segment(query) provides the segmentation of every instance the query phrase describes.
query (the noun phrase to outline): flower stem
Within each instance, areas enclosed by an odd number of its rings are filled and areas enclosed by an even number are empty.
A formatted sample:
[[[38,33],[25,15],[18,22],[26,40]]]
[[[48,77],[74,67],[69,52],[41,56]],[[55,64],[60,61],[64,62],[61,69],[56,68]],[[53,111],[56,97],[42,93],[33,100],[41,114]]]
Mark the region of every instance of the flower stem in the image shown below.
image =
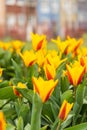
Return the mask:
[[[59,122],[56,130],[60,130],[61,122],[60,120]]]
[[[31,130],[40,130],[41,120],[41,113],[43,104],[38,94],[35,93],[33,99],[33,107],[32,111],[31,124]]]

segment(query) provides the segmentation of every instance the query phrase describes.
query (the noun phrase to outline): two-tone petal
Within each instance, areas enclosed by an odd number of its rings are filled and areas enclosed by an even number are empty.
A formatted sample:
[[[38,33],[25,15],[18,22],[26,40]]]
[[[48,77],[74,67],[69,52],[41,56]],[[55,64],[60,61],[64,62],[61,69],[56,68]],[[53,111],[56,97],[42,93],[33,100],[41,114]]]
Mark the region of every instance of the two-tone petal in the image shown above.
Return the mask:
[[[6,123],[4,115],[2,111],[0,111],[0,130],[6,130]]]
[[[32,46],[35,51],[37,51],[41,49],[45,49],[47,43],[46,36],[44,35],[40,35],[32,33],[31,35],[32,41]]]
[[[55,80],[47,80],[49,81],[42,79],[44,78],[40,77],[37,79],[35,76],[34,78],[33,76],[32,81],[34,88],[34,92],[35,90],[36,94],[37,92],[40,97],[42,101],[42,102],[46,102],[48,100],[52,93],[58,82],[58,80],[54,81]]]
[[[36,60],[37,59],[35,54],[33,50],[27,51],[27,50],[22,54],[23,53],[19,53],[19,54],[23,60],[26,67],[32,66],[35,62]]]
[[[56,75],[56,71],[53,65],[47,64],[45,64],[44,67],[45,74],[47,79],[50,80],[50,79],[54,79]]]
[[[71,68],[71,66],[67,64],[66,66],[67,70],[67,75],[69,80],[72,85],[77,86],[82,80],[83,74],[84,76],[84,70],[85,68],[84,67],[79,64],[81,63],[76,64],[78,65],[73,65]]]
[[[58,116],[60,120],[64,121],[67,117],[73,106],[73,103],[69,104],[71,103],[69,103],[65,100],[64,100],[59,112],[59,115]]]

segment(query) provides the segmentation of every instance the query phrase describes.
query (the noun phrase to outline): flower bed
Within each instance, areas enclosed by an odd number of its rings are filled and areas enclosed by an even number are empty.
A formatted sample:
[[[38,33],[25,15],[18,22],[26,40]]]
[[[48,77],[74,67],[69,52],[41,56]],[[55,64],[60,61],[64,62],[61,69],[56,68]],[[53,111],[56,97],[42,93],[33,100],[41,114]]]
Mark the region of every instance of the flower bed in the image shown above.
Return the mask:
[[[0,130],[16,130],[14,129],[21,130],[87,130],[87,48],[81,45],[84,43],[83,39],[78,39],[67,37],[67,39],[62,41],[59,37],[51,40],[52,44],[55,44],[57,49],[48,50],[47,46],[48,48],[46,37],[45,35],[31,34],[32,39],[32,48],[28,48],[24,42],[16,40],[4,43],[6,42],[0,41],[0,110],[1,108],[0,115]]]

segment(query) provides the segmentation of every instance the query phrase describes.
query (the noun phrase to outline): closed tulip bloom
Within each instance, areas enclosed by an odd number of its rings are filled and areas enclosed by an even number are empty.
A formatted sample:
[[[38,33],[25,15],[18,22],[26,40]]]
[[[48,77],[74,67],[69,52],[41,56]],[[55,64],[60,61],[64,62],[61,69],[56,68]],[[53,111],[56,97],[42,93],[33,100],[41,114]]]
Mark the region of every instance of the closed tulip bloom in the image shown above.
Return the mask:
[[[6,123],[3,112],[1,110],[0,112],[0,130],[6,130]]]
[[[26,67],[32,66],[34,64],[36,60],[36,56],[33,50],[27,51],[27,50],[22,54],[23,53],[19,53],[19,54],[23,60]]]
[[[37,51],[41,49],[45,49],[47,43],[46,36],[44,35],[40,35],[31,33],[33,34],[31,34],[32,40],[32,45],[34,50]]]
[[[83,56],[81,57],[80,58],[80,64],[85,67],[85,73],[87,73],[87,56]]]
[[[60,120],[64,121],[67,117],[73,106],[73,103],[69,104],[71,103],[69,103],[65,100],[64,100],[59,112],[59,115],[58,116]]]
[[[47,64],[45,64],[44,68],[46,76],[46,77],[48,80],[53,79],[54,79],[56,75],[56,71],[53,65]]]
[[[69,80],[72,85],[76,86],[81,82],[84,72],[85,67],[84,69],[84,67],[80,65],[80,63],[77,64],[76,62],[77,65],[73,65],[72,67],[68,65],[66,65],[67,71],[66,75],[67,75]]]
[[[40,97],[42,101],[42,102],[46,102],[48,100],[52,93],[58,82],[58,80],[54,81],[55,80],[47,80],[49,81],[42,79],[44,78],[40,77],[38,79],[35,77],[33,77],[32,80],[34,88],[34,92],[35,90],[36,94],[37,92]]]

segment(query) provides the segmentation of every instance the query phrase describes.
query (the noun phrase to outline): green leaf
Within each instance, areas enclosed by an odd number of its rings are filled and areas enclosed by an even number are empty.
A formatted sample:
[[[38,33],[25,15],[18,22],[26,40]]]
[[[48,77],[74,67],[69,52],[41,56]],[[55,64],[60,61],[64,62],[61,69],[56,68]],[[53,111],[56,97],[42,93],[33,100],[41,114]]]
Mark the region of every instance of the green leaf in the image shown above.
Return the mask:
[[[31,127],[30,124],[27,124],[24,129],[25,130],[30,130]]]
[[[85,93],[85,87],[87,86],[83,85],[79,85],[76,90],[76,102],[81,106],[82,106]]]
[[[33,94],[34,94],[33,90],[27,89],[25,89],[15,88],[28,100],[31,104],[33,99]]]
[[[7,124],[6,126],[6,130],[15,130],[15,127],[11,124]]]
[[[85,92],[85,88],[86,86],[81,84],[77,87],[76,91],[76,95],[75,99],[76,97],[76,102],[74,104],[73,111],[75,114],[74,118],[73,119],[73,125],[75,125],[78,118],[83,105],[84,98]]]
[[[47,125],[43,127],[42,126],[41,130],[47,130],[48,125]]]
[[[0,91],[0,99],[14,99],[16,97],[13,92],[13,88],[8,86],[8,87],[1,88]]]
[[[66,76],[64,77],[65,76],[61,77],[61,81],[60,79],[61,83],[61,88],[62,92],[64,92],[68,90],[70,85],[68,78]]]
[[[67,102],[72,102],[73,100],[73,91],[72,90],[68,90],[64,92],[61,96],[61,102],[63,102],[65,100],[69,101]]]
[[[75,126],[64,129],[65,130],[87,130],[87,121],[86,123],[78,124],[80,125],[75,125]]]
[[[72,121],[72,116],[73,118],[74,114],[69,114],[66,120],[61,124],[61,128],[63,129],[68,126],[69,126]]]
[[[31,119],[31,130],[40,130],[41,124],[41,114],[43,105],[42,101],[40,97],[36,92],[33,97],[33,105]]]
[[[49,118],[49,119],[52,123],[54,120],[54,115],[52,109],[52,103],[48,102],[43,105],[42,115]]]
[[[12,61],[14,68],[15,73],[17,78],[21,78],[19,79],[23,78],[23,75],[21,66],[19,65],[12,59]]]
[[[7,80],[3,80],[5,81],[0,82],[0,88],[3,88],[9,86],[9,82]]]
[[[23,130],[24,126],[22,117],[19,117],[18,119],[17,126],[17,130]]]
[[[57,70],[56,73],[56,78],[60,79],[62,74],[62,72],[65,68],[65,62],[61,64],[60,65]]]

